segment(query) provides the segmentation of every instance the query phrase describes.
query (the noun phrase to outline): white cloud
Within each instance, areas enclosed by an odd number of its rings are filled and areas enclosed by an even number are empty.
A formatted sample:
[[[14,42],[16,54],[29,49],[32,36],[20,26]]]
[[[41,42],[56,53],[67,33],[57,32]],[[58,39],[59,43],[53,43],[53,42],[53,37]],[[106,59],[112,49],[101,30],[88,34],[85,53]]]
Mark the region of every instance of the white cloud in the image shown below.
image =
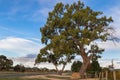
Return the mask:
[[[119,30],[120,24],[120,17],[119,19],[120,13],[120,6],[119,5],[115,5],[115,6],[107,10],[106,9],[105,16],[106,14],[109,18],[111,16],[113,18],[114,22],[109,25],[111,26],[116,30],[112,32],[114,33],[112,35],[120,39],[120,33],[119,35],[120,31],[120,28]],[[98,42],[98,43],[101,48],[105,48],[107,50],[112,50],[110,51],[115,50],[120,50],[120,42],[106,41],[108,42]]]
[[[120,39],[120,17],[119,19],[120,13],[120,5],[114,5],[116,6],[112,7],[105,11],[105,15],[109,17],[111,16],[112,17],[114,22],[109,25],[112,26],[114,28],[114,32],[113,30],[112,35]],[[99,46],[108,50],[120,50],[120,42],[106,41],[108,42],[98,42]]]
[[[116,6],[112,8],[108,11],[110,16],[112,16],[113,20],[114,20],[113,25],[113,26],[117,28],[120,27],[120,17],[119,19],[120,13],[120,6]]]
[[[10,58],[13,60],[14,64],[14,66],[18,64],[21,64],[25,66],[26,67],[34,67],[35,62],[35,58],[31,58],[21,57],[18,57],[14,58]]]
[[[1,39],[0,42],[1,45],[0,46],[0,51],[2,52],[6,51],[10,53],[7,54],[12,54],[10,55],[15,54],[15,56],[21,56],[29,54],[35,54],[39,53],[40,48],[44,47],[41,45],[39,45],[40,43],[33,42],[33,41],[22,38],[12,37],[8,37],[4,39]],[[4,54],[5,53],[0,53],[0,54]]]
[[[118,42],[108,41],[106,42],[97,42],[99,46],[99,47],[104,48],[108,50],[120,50],[120,43]]]
[[[14,58],[9,58],[12,59],[14,63],[14,67],[16,64],[21,64],[25,66],[26,67],[32,67],[36,66],[40,68],[46,67],[50,69],[54,69],[54,66],[50,63],[42,63],[38,65],[34,65],[35,63],[35,58],[21,57],[18,57]]]
[[[100,66],[105,67],[107,67],[112,64],[112,59],[101,59],[99,60]],[[116,69],[120,69],[120,63],[119,65],[120,59],[113,59],[114,68]]]
[[[40,39],[36,38],[31,38],[31,40],[35,41],[40,42]]]
[[[115,30],[115,34],[114,35],[120,38],[120,33],[119,35],[120,29],[120,17],[119,19],[120,13],[120,5],[115,5],[115,6],[107,10],[105,14],[106,15],[110,17],[111,16],[113,20],[113,24],[112,22],[110,26],[112,26]]]

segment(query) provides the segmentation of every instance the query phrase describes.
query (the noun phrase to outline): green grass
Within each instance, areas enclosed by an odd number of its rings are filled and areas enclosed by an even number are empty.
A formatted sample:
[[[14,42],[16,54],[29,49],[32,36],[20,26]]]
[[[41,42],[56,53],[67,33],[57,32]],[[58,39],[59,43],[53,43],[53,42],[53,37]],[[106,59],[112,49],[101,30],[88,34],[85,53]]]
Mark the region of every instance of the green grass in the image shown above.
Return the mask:
[[[26,79],[22,78],[19,77],[29,76],[40,75],[47,75],[49,73],[43,72],[24,72],[26,73],[20,72],[0,72],[0,80],[51,80],[49,79],[41,79],[43,78],[38,79],[34,78],[36,79],[30,79],[24,78]]]
[[[45,75],[49,73],[36,72],[27,72],[23,73],[19,72],[0,72],[0,79],[6,77],[4,78],[9,78],[10,76],[10,78],[14,77],[12,78],[16,77],[27,76],[40,75]]]
[[[71,77],[67,77],[57,76],[46,76],[48,78],[52,78],[61,79],[64,80],[62,79],[66,80],[69,80],[70,78]]]
[[[47,80],[51,80],[52,78],[56,79],[65,80],[70,80],[70,76],[69,78],[68,75],[71,75],[66,73],[64,74],[68,76],[61,76],[57,75],[59,76],[54,76],[54,74],[52,75],[47,75],[52,73],[46,72],[48,73],[44,72],[24,72],[26,73],[18,72],[0,72],[0,80]],[[31,78],[22,78],[25,76],[34,76],[35,75],[43,75],[47,78],[41,78],[43,77],[39,78],[33,78],[35,79]],[[50,79],[50,78],[51,78],[51,79]]]
[[[20,78],[0,78],[0,80],[51,80],[49,79],[41,79],[43,78],[40,79],[36,78],[32,79],[28,79],[24,78],[26,79]]]

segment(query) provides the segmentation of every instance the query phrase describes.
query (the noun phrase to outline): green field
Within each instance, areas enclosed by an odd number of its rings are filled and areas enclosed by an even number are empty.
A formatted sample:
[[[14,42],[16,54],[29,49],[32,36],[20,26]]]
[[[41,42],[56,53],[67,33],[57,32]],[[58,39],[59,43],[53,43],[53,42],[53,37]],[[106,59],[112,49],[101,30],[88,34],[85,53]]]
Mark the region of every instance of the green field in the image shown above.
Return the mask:
[[[34,72],[24,72],[26,73],[18,72],[0,72],[0,80],[50,80],[48,79],[41,79],[43,78],[38,79],[34,78],[36,79],[33,79],[21,78],[25,76],[30,76],[43,75],[47,75],[49,73],[40,73],[36,72],[38,73]]]
[[[41,79],[36,78],[32,79],[28,79],[16,78],[0,78],[0,80],[52,80],[50,79],[45,79],[39,78]]]
[[[32,72],[23,72],[25,73],[21,72],[0,72],[0,78],[5,78],[16,77],[27,76],[36,75],[40,75],[49,74],[47,73],[43,72],[45,73]]]
[[[54,79],[63,80],[70,80],[70,75],[69,77],[66,73],[66,77],[65,75],[63,76],[54,74],[54,73],[38,72],[40,73],[36,72],[24,72],[26,73],[18,72],[0,72],[0,80],[50,80]]]

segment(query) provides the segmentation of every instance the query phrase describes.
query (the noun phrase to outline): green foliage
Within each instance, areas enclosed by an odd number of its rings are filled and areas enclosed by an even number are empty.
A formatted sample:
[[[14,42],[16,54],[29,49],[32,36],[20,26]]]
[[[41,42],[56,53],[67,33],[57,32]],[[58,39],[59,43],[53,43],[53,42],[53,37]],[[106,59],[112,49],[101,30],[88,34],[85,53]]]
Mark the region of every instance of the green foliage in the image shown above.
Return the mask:
[[[45,62],[54,63],[52,64],[58,65],[59,57],[58,55],[54,55],[52,52],[48,51],[49,49],[48,50],[46,46],[45,48],[44,48],[40,50],[40,55],[39,53],[35,61],[36,65],[38,63]]]
[[[25,67],[22,65],[17,65],[15,66],[14,67],[14,71],[19,72],[25,72]]]
[[[92,61],[92,64],[91,62],[90,66],[87,71],[89,73],[95,75],[95,73],[99,74],[99,71],[100,73],[102,69],[101,68],[98,62],[99,61]]]
[[[93,54],[92,55],[92,57],[91,61],[94,62],[95,61],[96,62],[98,58],[102,58],[101,57],[100,53],[101,55],[102,53],[104,50],[104,49],[99,48],[97,44],[93,44],[92,46],[91,44],[91,50],[90,48],[89,53]]]
[[[7,57],[3,55],[0,55],[0,70],[7,70],[11,69],[12,65],[13,65],[13,61],[11,59],[7,59]]]
[[[87,50],[83,52],[90,54],[93,56],[92,54],[94,54],[96,56],[100,57],[100,55],[96,55],[97,53],[101,53],[105,50],[99,48],[97,44],[96,45],[96,41],[101,40],[101,41],[105,41],[111,39],[112,39],[109,32],[111,32],[108,30],[112,30],[112,28],[107,26],[109,26],[109,23],[113,22],[112,18],[111,17],[107,18],[106,16],[102,16],[102,12],[93,11],[90,7],[86,7],[82,2],[78,1],[78,3],[74,3],[70,5],[68,4],[64,5],[63,3],[57,3],[53,10],[54,11],[49,12],[49,16],[48,16],[46,24],[40,30],[42,34],[42,38],[41,41],[46,44],[46,46],[50,45],[53,49],[54,47],[54,52],[58,54],[65,53],[63,54],[71,53],[69,54],[78,53],[82,53],[81,49]],[[86,49],[86,46],[93,47],[93,46],[97,48],[94,53],[92,53],[92,48],[90,49]],[[79,49],[78,47],[79,45]]]
[[[58,37],[64,36],[64,39],[66,39],[71,36],[72,37],[79,39],[81,42],[82,43],[88,45],[90,44],[90,42],[95,40],[100,39],[104,41],[108,39],[109,33],[107,33],[108,29],[112,29],[108,27],[107,27],[110,22],[112,22],[112,18],[107,18],[104,16],[99,16],[103,13],[94,11],[88,7],[84,7],[83,2],[82,4],[79,0],[78,3],[74,3],[70,5],[68,4],[64,5],[63,3],[59,3],[55,6],[53,11],[51,12],[49,12],[49,16],[45,25],[42,29],[41,27],[42,38],[42,42],[44,43],[48,43],[48,40],[50,40],[52,41]],[[59,39],[60,41],[60,38]]]
[[[80,69],[82,65],[82,62],[80,61],[74,61],[71,67],[71,71],[74,72],[79,72]]]
[[[64,54],[64,53],[58,54],[59,52],[58,53],[55,53],[56,51],[54,51],[55,48],[49,47],[49,45],[41,49],[40,52],[37,57],[35,61],[35,64],[38,64],[44,62],[52,63],[56,67],[56,70],[59,70],[57,69],[57,66],[61,65],[62,63],[63,67],[65,67],[67,65],[67,63],[70,63],[72,59],[74,59],[75,55],[72,54],[69,54],[69,53],[68,54]],[[49,49],[49,48],[51,48]],[[64,70],[64,68],[63,69]],[[50,50],[51,49],[51,50]]]

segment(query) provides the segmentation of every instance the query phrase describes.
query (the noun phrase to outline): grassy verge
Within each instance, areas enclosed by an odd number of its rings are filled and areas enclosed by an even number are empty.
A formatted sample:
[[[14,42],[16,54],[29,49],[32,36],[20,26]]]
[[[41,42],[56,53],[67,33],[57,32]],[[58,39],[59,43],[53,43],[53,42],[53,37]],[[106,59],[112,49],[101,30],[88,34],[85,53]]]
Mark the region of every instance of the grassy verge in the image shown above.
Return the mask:
[[[36,78],[32,79],[28,79],[24,78],[26,79],[20,78],[0,78],[0,80],[51,80],[49,79],[41,79],[43,78],[40,79]]]
[[[23,73],[19,72],[0,72],[0,80],[3,78],[10,78],[19,77],[28,76],[41,75],[47,75],[49,73],[43,73],[39,72],[41,73],[31,72],[27,72]]]
[[[70,77],[66,77],[58,76],[45,76],[48,78],[52,78],[65,80],[70,80]]]

